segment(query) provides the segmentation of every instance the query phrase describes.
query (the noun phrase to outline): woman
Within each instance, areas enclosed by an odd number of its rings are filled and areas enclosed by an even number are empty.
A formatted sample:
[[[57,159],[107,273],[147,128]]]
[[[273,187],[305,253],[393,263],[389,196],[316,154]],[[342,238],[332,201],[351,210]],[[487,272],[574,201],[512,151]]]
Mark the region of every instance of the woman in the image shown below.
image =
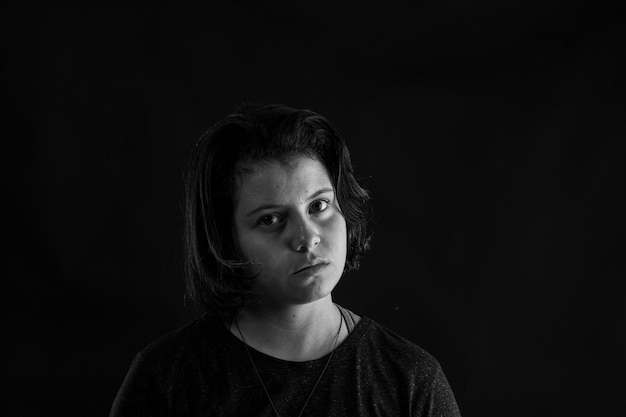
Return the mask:
[[[372,321],[333,303],[332,291],[344,272],[358,268],[359,257],[368,247],[369,196],[354,177],[347,146],[325,118],[313,112],[278,106],[245,105],[212,128],[197,143],[187,178],[186,197],[186,263],[189,295],[206,313],[191,324],[152,343],[137,355],[111,409],[111,416],[205,416],[216,415],[249,416],[460,416],[455,400],[438,362],[421,348]]]

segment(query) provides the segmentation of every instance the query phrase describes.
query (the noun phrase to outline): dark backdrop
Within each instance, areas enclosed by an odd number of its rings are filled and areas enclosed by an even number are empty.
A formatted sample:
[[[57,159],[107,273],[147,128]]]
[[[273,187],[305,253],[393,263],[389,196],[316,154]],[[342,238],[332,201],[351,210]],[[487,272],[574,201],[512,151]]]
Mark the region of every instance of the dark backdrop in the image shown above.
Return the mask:
[[[181,242],[182,174],[191,148],[201,132],[244,100],[281,103],[313,109],[330,118],[349,143],[358,174],[373,194],[376,221],[373,248],[358,272],[346,275],[335,292],[338,302],[387,326],[424,347],[440,360],[465,416],[619,415],[623,414],[625,292],[624,232],[625,134],[624,67],[617,64],[624,54],[625,28],[622,11],[595,2],[522,4],[447,1],[424,5],[296,5],[286,1],[270,5],[236,5],[188,9],[146,5],[140,8],[4,8],[2,16],[4,130],[3,151],[5,254],[2,300],[4,347],[2,415],[105,415],[135,353],[156,337],[193,319],[197,312],[182,303]]]

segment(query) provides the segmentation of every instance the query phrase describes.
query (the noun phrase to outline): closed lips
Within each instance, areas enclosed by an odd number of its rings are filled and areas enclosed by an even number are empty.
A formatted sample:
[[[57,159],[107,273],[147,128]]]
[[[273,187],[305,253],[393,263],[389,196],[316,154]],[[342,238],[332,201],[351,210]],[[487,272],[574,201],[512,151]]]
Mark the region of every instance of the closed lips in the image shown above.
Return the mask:
[[[325,266],[329,264],[326,262],[318,262],[318,263],[306,265],[303,267],[297,270],[294,274],[295,275],[308,270],[315,269],[320,269],[320,268]]]

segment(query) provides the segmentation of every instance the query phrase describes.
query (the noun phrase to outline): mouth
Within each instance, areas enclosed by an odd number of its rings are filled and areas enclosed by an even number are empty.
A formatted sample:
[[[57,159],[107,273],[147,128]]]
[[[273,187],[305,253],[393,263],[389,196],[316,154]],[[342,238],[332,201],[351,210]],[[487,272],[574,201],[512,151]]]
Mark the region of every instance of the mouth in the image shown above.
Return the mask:
[[[315,273],[321,270],[330,264],[327,262],[318,262],[314,264],[309,264],[302,267],[292,274],[295,275],[302,275]]]

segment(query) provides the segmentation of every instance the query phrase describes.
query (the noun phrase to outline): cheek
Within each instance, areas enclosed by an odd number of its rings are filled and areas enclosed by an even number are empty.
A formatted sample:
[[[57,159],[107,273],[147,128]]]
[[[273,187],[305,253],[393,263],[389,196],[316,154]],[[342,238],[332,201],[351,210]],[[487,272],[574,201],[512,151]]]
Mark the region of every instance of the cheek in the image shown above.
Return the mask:
[[[234,240],[237,253],[236,254],[239,259],[244,262],[252,260],[258,256],[257,246],[255,236],[244,229],[240,228],[236,228],[234,232]]]
[[[331,231],[333,238],[333,244],[337,250],[347,251],[347,228],[346,223],[344,218],[340,213],[338,215],[334,217],[330,226]]]
[[[270,236],[250,234],[243,238],[240,245],[241,256],[243,261],[250,261],[254,263],[258,263],[266,268],[274,268],[274,264],[279,263],[279,252],[277,243]]]
[[[347,247],[347,225],[344,218],[342,216],[341,225],[341,238],[343,242],[342,242],[344,247]]]
[[[243,262],[250,262],[247,266],[247,273],[251,276],[257,276],[267,270],[268,268],[271,269],[272,262],[271,257],[268,257],[269,251],[265,249],[266,245],[261,245],[254,239],[248,236],[241,240],[239,246],[239,259]]]
[[[242,257],[245,261],[249,261],[257,259],[262,258],[264,254],[263,251],[264,245],[260,244],[257,239],[252,236],[247,236],[242,239],[239,245]]]

